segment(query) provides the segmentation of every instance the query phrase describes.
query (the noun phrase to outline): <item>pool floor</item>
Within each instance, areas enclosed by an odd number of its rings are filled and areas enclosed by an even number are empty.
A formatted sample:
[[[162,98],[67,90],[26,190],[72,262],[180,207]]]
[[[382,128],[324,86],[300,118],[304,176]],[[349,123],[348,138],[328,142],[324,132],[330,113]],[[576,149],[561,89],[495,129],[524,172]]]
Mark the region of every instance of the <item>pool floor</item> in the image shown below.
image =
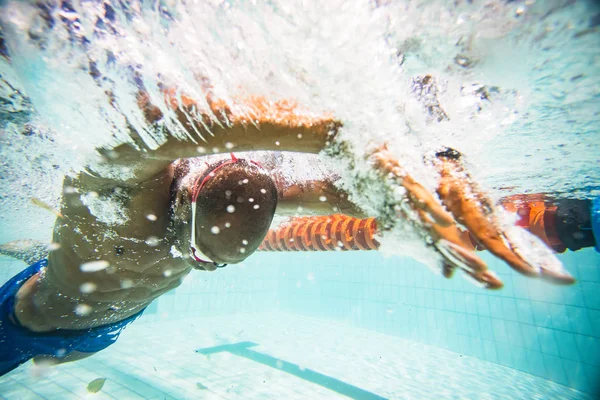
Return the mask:
[[[329,321],[281,313],[261,313],[147,322],[142,320],[126,329],[117,343],[106,350],[88,359],[51,368],[36,367],[30,362],[0,379],[0,398],[7,399],[336,399],[475,399],[592,399],[592,397],[565,386],[506,367],[415,342]],[[96,378],[107,378],[103,388],[97,393],[87,393],[87,384]]]

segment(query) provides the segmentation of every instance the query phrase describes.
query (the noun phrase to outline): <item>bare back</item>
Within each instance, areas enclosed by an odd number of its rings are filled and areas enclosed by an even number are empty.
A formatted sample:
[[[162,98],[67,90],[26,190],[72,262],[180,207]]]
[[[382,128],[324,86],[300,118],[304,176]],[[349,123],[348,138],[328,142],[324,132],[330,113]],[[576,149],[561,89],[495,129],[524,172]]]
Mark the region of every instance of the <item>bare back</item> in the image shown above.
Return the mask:
[[[61,213],[65,217],[57,219],[53,242],[60,247],[50,252],[48,267],[38,280],[34,300],[37,310],[31,316],[37,329],[57,328],[82,329],[116,322],[136,313],[148,305],[155,298],[178,285],[191,268],[182,258],[174,257],[172,249],[174,239],[169,229],[170,191],[173,175],[170,165],[153,178],[146,181],[128,185],[82,172],[75,178],[65,178],[63,203]],[[32,325],[29,321],[20,321]]]

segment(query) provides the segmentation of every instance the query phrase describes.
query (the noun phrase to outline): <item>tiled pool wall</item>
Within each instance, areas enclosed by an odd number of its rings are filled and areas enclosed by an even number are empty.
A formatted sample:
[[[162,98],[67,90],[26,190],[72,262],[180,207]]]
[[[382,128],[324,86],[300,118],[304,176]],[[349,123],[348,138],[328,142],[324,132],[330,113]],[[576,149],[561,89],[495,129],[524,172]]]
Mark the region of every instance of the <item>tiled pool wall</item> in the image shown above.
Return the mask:
[[[165,294],[149,306],[139,322],[141,323],[167,319],[177,319],[191,317],[208,317],[232,314],[261,312],[278,310],[278,286],[279,266],[277,262],[265,261],[263,257],[251,257],[242,264],[228,266],[213,272],[199,271],[193,271],[187,276],[179,287]]]
[[[350,325],[417,341],[496,363],[552,380],[588,393],[600,394],[600,257],[593,249],[558,255],[578,281],[574,286],[557,286],[518,275],[503,263],[486,254],[481,255],[505,282],[505,289],[498,291],[485,291],[456,276],[449,281],[433,274],[428,268],[409,258],[384,256],[376,252],[295,253],[257,253],[241,265],[233,265],[213,273],[195,271],[187,277],[181,286],[153,303],[137,323],[169,319],[277,311],[346,322]],[[10,262],[3,258],[0,265],[0,279],[4,282],[25,266],[21,263]]]
[[[381,253],[371,252],[316,254],[288,258],[279,280],[279,297],[282,311],[348,321],[353,325],[437,346],[530,373],[589,393],[600,394],[600,257],[593,249],[559,255],[566,267],[579,281],[573,286],[558,286],[521,276],[488,254],[482,254],[489,267],[496,271],[505,284],[504,290],[488,291],[480,289],[458,276],[448,280],[434,274],[426,267],[411,259],[398,257],[384,257]]]

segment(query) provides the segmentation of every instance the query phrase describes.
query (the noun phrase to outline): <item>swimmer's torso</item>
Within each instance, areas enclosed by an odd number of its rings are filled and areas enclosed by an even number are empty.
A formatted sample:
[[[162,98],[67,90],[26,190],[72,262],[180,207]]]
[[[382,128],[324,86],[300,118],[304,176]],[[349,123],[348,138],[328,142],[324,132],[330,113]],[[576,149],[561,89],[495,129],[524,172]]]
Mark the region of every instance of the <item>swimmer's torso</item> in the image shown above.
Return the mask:
[[[34,309],[26,312],[32,318],[21,322],[43,330],[54,328],[82,329],[116,322],[136,313],[148,305],[153,299],[178,286],[191,269],[191,265],[177,255],[177,251],[172,248],[175,241],[170,228],[171,185],[173,178],[173,168],[169,167],[153,178],[141,183],[115,185],[115,181],[96,177],[83,172],[76,178],[65,178],[63,204],[61,211],[64,218],[56,221],[53,241],[58,248],[50,252],[48,268],[40,278],[34,299]]]

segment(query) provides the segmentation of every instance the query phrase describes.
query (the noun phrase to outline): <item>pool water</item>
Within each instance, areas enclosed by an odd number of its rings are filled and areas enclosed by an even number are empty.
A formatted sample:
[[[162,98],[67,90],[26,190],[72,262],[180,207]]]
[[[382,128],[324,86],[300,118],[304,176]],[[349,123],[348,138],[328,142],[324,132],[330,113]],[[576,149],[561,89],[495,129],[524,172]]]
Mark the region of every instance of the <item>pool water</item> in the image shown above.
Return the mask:
[[[422,159],[443,145],[461,150],[473,177],[494,200],[513,194],[546,193],[562,198],[593,199],[600,195],[600,148],[598,114],[600,107],[600,4],[591,0],[486,0],[478,1],[410,0],[247,1],[206,0],[22,2],[0,1],[0,244],[23,238],[50,242],[55,215],[31,202],[59,209],[62,178],[97,160],[95,148],[130,141],[128,123],[137,129],[147,148],[156,148],[164,138],[146,125],[135,100],[140,84],[159,99],[162,85],[174,86],[193,97],[204,98],[206,78],[220,97],[228,100],[241,94],[293,100],[320,115],[327,112],[344,122],[338,139],[355,147],[348,160],[318,164],[303,156],[286,163],[287,172],[309,178],[331,168],[362,208],[379,219],[384,201],[369,188],[379,185],[364,157],[371,146],[385,143],[407,170],[429,190],[435,190],[437,175]],[[410,225],[399,222],[392,233],[382,239],[381,251],[284,252],[256,253],[243,263],[208,273],[193,271],[178,288],[153,301],[140,319],[126,329],[115,345],[88,359],[51,368],[38,367],[29,362],[0,378],[0,399],[269,399],[551,399],[591,399],[600,397],[600,255],[591,248],[557,255],[577,282],[570,286],[556,286],[520,275],[486,252],[479,254],[506,284],[501,291],[486,291],[457,276],[447,281],[419,262],[436,262],[433,252],[427,252]],[[0,255],[0,282],[5,282],[24,268],[25,264]],[[427,74],[436,82],[426,91],[417,87]],[[350,172],[339,165],[345,162],[354,166]]]
[[[153,303],[141,319],[127,328],[115,345],[87,360],[48,369],[37,368],[30,363],[0,379],[0,395],[9,399],[100,398],[193,399],[197,398],[234,399],[302,398],[409,399],[425,398],[488,399],[592,399],[600,393],[597,379],[600,371],[600,300],[598,296],[600,257],[591,250],[560,256],[579,283],[570,287],[559,287],[524,278],[490,257],[484,256],[507,285],[501,292],[483,292],[462,279],[444,280],[410,258],[384,257],[378,252],[315,254],[262,253],[240,265],[214,273],[192,273],[181,286]],[[98,378],[108,379],[99,393],[87,393],[87,384]],[[7,276],[19,266],[11,264],[4,272]]]

